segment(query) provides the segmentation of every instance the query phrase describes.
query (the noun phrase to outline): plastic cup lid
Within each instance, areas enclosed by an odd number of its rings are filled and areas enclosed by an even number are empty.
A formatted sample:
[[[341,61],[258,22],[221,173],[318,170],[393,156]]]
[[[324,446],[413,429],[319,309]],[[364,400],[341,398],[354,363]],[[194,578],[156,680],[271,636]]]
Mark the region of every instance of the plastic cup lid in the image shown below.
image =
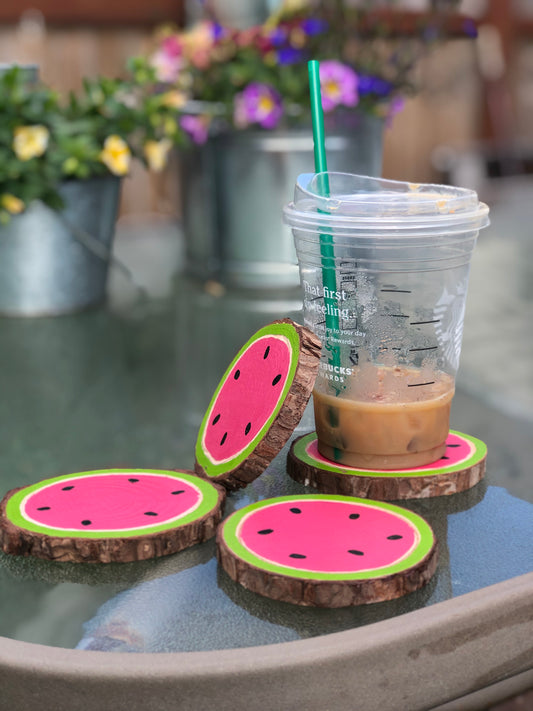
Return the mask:
[[[329,172],[302,174],[297,179],[293,201],[284,208],[284,221],[297,230],[340,232],[349,231],[361,235],[367,234],[371,236],[393,232],[402,234],[443,233],[453,233],[479,230],[489,224],[487,205],[479,201],[475,190],[435,184],[418,184],[344,173]],[[324,186],[329,188],[327,195]]]

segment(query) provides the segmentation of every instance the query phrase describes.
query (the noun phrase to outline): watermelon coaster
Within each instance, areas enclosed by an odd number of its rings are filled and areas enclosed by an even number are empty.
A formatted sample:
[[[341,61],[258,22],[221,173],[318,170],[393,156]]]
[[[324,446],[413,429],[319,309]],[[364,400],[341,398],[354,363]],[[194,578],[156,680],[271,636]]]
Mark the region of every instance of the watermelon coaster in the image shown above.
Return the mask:
[[[216,528],[222,517],[225,495],[223,489],[199,478],[191,472],[178,471],[110,469],[59,476],[8,492],[0,503],[0,547],[5,553],[68,562],[130,562],[175,553],[214,536]]]
[[[416,498],[425,498],[452,494],[468,490],[479,482],[484,476],[487,447],[481,440],[455,431],[450,431],[446,443],[446,454],[436,462],[411,469],[392,471],[356,469],[332,462],[321,455],[318,450],[316,434],[312,432],[295,440],[288,454],[287,465],[288,472],[295,481],[311,486],[322,492],[355,496],[381,500],[396,500]]]
[[[318,368],[321,346],[320,340],[310,331],[287,318],[267,325],[254,334],[241,349],[227,369],[216,390],[202,422],[197,439],[195,470],[200,476],[222,484],[229,489],[237,489],[248,484],[262,473],[287,441],[300,420],[311,395]]]
[[[390,600],[414,591],[426,585],[435,571],[437,563],[437,541],[429,524],[417,514],[389,503],[370,501],[349,497],[316,494],[300,496],[285,496],[254,503],[233,513],[222,523],[217,532],[217,556],[220,564],[230,577],[247,589],[276,600],[302,605],[334,608]]]

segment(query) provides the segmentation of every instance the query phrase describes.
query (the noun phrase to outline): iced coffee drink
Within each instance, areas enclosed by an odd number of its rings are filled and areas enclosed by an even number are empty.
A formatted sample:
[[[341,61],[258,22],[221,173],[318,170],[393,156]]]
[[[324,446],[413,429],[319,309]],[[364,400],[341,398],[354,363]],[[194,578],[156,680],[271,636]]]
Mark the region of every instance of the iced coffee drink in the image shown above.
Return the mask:
[[[418,184],[343,173],[327,173],[299,175],[293,201],[284,208],[284,219],[293,229],[302,285],[304,324],[320,337],[322,344],[320,368],[313,395],[318,448],[323,457],[339,464],[373,470],[407,469],[435,462],[445,455],[445,443],[449,430],[449,417],[460,353],[471,255],[480,230],[488,225],[488,208],[472,190],[450,186]]]

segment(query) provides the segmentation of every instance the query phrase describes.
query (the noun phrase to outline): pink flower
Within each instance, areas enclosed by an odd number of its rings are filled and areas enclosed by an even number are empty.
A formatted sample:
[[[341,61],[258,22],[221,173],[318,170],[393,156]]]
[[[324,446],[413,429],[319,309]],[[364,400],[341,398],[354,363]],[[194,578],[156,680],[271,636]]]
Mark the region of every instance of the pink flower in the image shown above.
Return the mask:
[[[345,106],[352,107],[356,106],[359,100],[358,91],[358,76],[352,68],[335,60],[328,60],[320,63],[320,79],[323,111],[327,112],[331,111],[340,105]]]
[[[162,48],[168,56],[178,57],[182,55],[183,51],[182,44],[179,37],[174,35],[170,35],[164,39],[162,43]]]
[[[162,82],[174,82],[176,79],[184,63],[183,56],[183,47],[178,37],[172,35],[165,38],[160,47],[151,57],[151,63],[155,70],[157,79]]]
[[[283,114],[282,102],[280,94],[271,86],[257,82],[252,82],[239,94],[235,96],[234,105],[234,120],[237,127],[244,128],[252,124],[256,123],[266,129],[272,129],[276,127],[280,120]]]
[[[209,116],[201,115],[197,116],[193,115],[184,115],[180,120],[180,126],[189,134],[195,144],[205,144],[209,135],[209,128],[211,120]]]

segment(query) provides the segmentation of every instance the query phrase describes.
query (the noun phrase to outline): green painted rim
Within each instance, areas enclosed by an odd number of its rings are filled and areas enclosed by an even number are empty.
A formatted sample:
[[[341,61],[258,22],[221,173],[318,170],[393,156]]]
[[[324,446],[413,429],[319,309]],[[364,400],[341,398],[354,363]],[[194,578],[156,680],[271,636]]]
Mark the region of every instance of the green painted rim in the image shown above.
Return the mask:
[[[218,504],[220,493],[211,483],[191,474],[164,470],[140,469],[111,469],[107,470],[97,470],[60,476],[41,481],[23,488],[10,497],[6,505],[6,516],[18,528],[59,538],[65,537],[95,539],[136,537],[154,534],[184,526],[209,514]],[[22,502],[27,496],[44,487],[58,482],[91,476],[117,474],[154,474],[170,476],[179,481],[185,481],[198,489],[201,495],[198,503],[195,508],[189,511],[181,518],[177,518],[172,521],[134,529],[86,531],[75,529],[57,529],[38,524],[28,520],[23,515],[21,509]]]
[[[340,581],[373,579],[397,574],[413,567],[422,561],[431,551],[435,544],[435,536],[430,526],[423,518],[411,511],[389,503],[339,495],[322,495],[284,496],[253,503],[235,512],[224,521],[220,528],[222,538],[231,552],[250,565],[265,571],[293,578],[302,579]],[[261,508],[288,501],[306,501],[311,500],[335,500],[347,503],[356,503],[366,507],[383,509],[404,518],[415,528],[419,536],[419,541],[408,555],[396,563],[376,569],[349,573],[328,573],[296,569],[271,562],[256,555],[242,543],[237,534],[240,522],[250,513]]]
[[[245,343],[226,370],[219,383],[202,421],[197,439],[195,453],[197,462],[201,465],[207,475],[211,477],[218,477],[233,470],[250,455],[265,436],[282,407],[293,382],[299,359],[300,339],[295,327],[288,323],[274,323],[266,326],[259,330]],[[205,431],[211,417],[215,403],[222,388],[233,368],[249,347],[264,337],[280,335],[288,338],[291,348],[291,359],[289,371],[284,387],[276,406],[271,415],[251,442],[231,459],[217,464],[208,457],[202,446]]]
[[[334,472],[346,476],[381,478],[394,478],[399,479],[403,478],[439,476],[440,475],[463,470],[480,462],[487,455],[487,445],[479,439],[451,429],[449,434],[453,434],[467,441],[473,446],[473,450],[468,458],[461,462],[440,468],[419,470],[420,469],[389,470],[391,471],[375,470],[353,469],[332,464],[311,457],[306,450],[308,446],[316,437],[316,433],[312,432],[302,437],[294,444],[293,452],[297,459],[317,469]]]

